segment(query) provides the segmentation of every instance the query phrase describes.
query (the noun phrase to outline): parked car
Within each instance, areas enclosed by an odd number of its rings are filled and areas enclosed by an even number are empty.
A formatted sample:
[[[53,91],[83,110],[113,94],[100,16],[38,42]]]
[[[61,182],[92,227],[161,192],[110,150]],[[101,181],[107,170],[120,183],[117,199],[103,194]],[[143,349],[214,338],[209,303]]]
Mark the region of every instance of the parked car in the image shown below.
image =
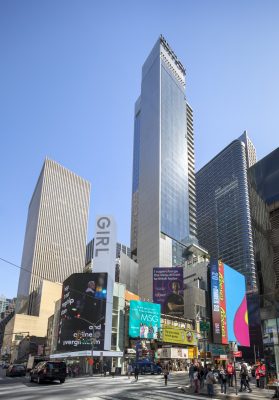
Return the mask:
[[[133,364],[133,373],[136,366],[138,367],[140,375],[141,374],[149,373],[154,374],[161,374],[162,372],[162,368],[158,365],[152,362],[148,361],[139,361]]]
[[[10,365],[7,363],[6,363],[1,367],[4,369],[8,369]]]
[[[16,377],[25,376],[26,374],[26,369],[24,365],[16,364],[12,364],[14,365],[10,365],[6,371],[6,376],[11,377]]]
[[[61,384],[64,383],[67,375],[67,371],[66,364],[65,362],[44,361],[39,363],[30,371],[30,382],[34,382],[35,381],[40,384],[41,383],[45,381],[53,381],[58,380]]]

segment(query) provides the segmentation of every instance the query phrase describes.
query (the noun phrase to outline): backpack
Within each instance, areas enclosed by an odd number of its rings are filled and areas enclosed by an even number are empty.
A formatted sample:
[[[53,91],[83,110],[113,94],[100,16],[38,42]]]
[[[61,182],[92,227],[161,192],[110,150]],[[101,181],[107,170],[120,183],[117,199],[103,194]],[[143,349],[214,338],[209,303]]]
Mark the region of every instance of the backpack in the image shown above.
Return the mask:
[[[233,369],[232,365],[228,365],[227,370],[229,374],[232,374],[233,373]]]

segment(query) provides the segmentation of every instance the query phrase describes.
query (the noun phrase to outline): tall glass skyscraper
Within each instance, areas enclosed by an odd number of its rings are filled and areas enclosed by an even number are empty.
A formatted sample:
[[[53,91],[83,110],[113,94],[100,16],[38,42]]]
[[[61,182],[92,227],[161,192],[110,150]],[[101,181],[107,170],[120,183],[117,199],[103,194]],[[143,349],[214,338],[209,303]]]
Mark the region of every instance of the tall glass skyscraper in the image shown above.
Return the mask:
[[[256,151],[246,131],[239,139],[235,140],[198,171],[196,175],[197,211],[197,217],[198,237],[200,244],[208,250],[211,257],[216,258],[220,258],[229,265],[245,275],[248,290],[253,290],[257,288],[251,221],[247,174],[247,169],[256,162]]]
[[[279,376],[279,183],[279,147],[250,168],[248,172],[248,178],[250,198],[252,226],[253,231],[255,259],[258,279],[258,286],[261,314],[264,350],[264,354],[269,377]]]
[[[193,126],[193,115],[191,107],[187,104],[185,96],[185,69],[165,39],[161,36],[156,43],[142,68],[141,94],[135,105],[133,169],[132,200],[131,243],[132,254],[136,257],[139,264],[139,293],[144,298],[152,299],[152,269],[157,266],[166,267],[185,264],[186,245],[196,241],[196,219]]]

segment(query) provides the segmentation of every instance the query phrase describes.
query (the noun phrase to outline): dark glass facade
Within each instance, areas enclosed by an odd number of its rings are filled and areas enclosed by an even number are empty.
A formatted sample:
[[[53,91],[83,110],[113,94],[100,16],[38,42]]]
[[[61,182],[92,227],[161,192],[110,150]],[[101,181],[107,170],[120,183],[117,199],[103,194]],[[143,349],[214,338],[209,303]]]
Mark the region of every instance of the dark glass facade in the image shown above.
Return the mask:
[[[262,327],[264,354],[269,376],[279,376],[279,300],[279,148],[278,148],[249,169],[248,174],[252,221],[255,257],[258,278],[258,282]]]
[[[196,173],[197,215],[198,239],[200,244],[209,251],[211,258],[220,259],[246,276],[247,289],[256,289],[256,275],[253,248],[252,232],[251,223],[247,177],[247,159],[245,143],[241,140],[235,140],[200,170]]]

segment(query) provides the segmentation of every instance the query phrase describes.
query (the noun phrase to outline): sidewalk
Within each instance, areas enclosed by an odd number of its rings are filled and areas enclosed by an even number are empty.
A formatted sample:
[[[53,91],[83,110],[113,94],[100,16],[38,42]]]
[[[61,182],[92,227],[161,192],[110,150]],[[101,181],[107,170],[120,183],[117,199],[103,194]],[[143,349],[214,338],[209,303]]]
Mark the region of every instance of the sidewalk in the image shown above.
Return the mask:
[[[271,399],[274,393],[274,390],[265,389],[261,389],[257,388],[255,384],[250,384],[252,391],[251,393],[243,391],[244,392],[239,392],[239,385],[237,389],[238,394],[236,396],[235,387],[227,387],[227,394],[221,393],[221,387],[218,383],[214,385],[214,393],[213,398],[227,399],[228,398],[243,398],[250,399],[254,398]],[[196,396],[194,395],[208,397],[207,392],[207,386],[205,385],[200,390],[198,394],[194,394],[194,388],[189,385],[185,385],[187,386],[179,387],[181,391],[182,391],[186,394]]]

